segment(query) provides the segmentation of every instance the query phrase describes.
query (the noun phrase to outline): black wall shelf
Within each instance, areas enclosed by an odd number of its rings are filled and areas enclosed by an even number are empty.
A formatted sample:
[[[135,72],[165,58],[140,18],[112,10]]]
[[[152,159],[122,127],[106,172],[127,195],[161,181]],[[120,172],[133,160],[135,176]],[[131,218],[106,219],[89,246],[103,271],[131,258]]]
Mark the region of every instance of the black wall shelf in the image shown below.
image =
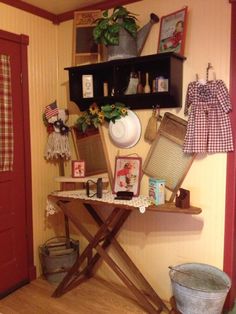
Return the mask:
[[[99,63],[65,68],[69,73],[69,82],[70,100],[77,104],[81,111],[86,110],[94,101],[100,106],[106,104],[111,104],[115,102],[121,102],[132,109],[149,109],[157,105],[161,108],[173,108],[182,106],[182,93],[183,71],[183,65],[184,57],[174,53],[164,53],[158,54],[126,59],[122,59]],[[161,76],[168,79],[169,88],[167,92],[155,92],[138,94],[126,95],[124,93],[128,85],[131,72],[138,72],[140,70],[142,83],[145,86],[145,73],[149,73],[149,84],[152,88],[152,81],[157,77]],[[83,98],[82,79],[82,75],[92,75],[93,79],[93,93],[94,97],[90,98]],[[108,84],[108,96],[104,97],[103,86],[105,82]]]

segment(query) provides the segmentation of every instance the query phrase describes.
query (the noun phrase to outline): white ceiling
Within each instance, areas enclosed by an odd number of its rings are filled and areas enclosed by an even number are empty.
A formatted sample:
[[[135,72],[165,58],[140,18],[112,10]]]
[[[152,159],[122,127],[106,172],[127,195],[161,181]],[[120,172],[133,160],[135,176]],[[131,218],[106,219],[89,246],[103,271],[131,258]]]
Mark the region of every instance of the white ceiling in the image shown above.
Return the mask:
[[[105,1],[99,0],[22,0],[20,1],[25,2],[27,3],[54,14],[59,14],[78,9],[82,8],[86,6],[96,4]]]

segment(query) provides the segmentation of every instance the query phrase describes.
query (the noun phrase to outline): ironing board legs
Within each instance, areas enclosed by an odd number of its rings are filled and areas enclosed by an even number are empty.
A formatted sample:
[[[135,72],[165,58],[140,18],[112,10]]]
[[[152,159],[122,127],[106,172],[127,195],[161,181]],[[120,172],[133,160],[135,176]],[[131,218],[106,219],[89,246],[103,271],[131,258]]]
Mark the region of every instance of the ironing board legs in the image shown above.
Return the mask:
[[[126,285],[136,298],[138,302],[148,313],[153,314],[161,313],[163,310],[167,313],[171,313],[169,310],[130,258],[118,242],[115,237],[120,230],[124,223],[130,215],[132,211],[127,209],[114,207],[106,219],[102,219],[95,208],[91,204],[85,203],[83,205],[96,222],[99,228],[95,235],[91,235],[89,231],[85,228],[76,212],[66,206],[66,202],[60,201],[57,203],[68,218],[78,229],[89,242],[87,246],[78,258],[75,263],[53,293],[53,297],[58,297],[75,287],[92,275],[92,271],[101,257],[116,274],[125,285]],[[119,254],[121,259],[129,273],[135,276],[136,281],[131,280],[127,275],[107,252],[106,250],[111,244]],[[82,265],[87,258],[87,265],[81,270]],[[96,254],[92,255],[94,250],[97,250]],[[145,289],[144,292],[140,287]],[[140,286],[139,288],[137,284],[138,282]]]

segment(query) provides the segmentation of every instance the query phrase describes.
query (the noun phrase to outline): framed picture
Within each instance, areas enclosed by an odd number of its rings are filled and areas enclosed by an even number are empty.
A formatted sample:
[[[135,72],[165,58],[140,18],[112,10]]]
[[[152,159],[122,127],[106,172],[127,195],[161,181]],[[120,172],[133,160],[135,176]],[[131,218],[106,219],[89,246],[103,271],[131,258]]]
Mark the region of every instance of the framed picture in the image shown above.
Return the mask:
[[[115,164],[115,171],[114,178],[113,193],[117,193],[119,191],[126,191],[133,192],[134,196],[138,196],[139,195],[140,187],[141,173],[142,163],[142,159],[138,157],[125,157],[127,156],[122,157],[118,156],[120,157],[116,157]]]
[[[83,74],[82,77],[82,92],[83,98],[92,98],[94,96],[93,89],[93,75],[88,74],[88,75]]]
[[[186,27],[187,7],[184,8],[161,18],[159,38],[158,45],[158,51],[159,53],[168,52],[175,52],[184,55],[184,48],[186,33]]]
[[[72,161],[72,177],[75,178],[81,178],[85,177],[85,161],[79,160],[81,161]]]

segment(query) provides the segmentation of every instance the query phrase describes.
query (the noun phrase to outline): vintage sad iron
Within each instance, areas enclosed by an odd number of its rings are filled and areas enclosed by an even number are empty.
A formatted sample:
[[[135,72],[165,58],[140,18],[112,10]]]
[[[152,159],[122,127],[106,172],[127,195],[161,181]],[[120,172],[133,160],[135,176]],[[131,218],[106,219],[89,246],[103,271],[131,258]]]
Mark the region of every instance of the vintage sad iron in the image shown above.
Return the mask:
[[[120,200],[131,200],[133,196],[133,192],[125,191],[118,191],[116,194],[116,195],[115,199]]]
[[[86,183],[86,194],[88,197],[92,197],[96,195],[97,198],[102,198],[102,178],[98,178],[96,182],[92,180],[88,180]],[[90,194],[90,183],[95,184],[96,186],[96,192],[92,194]]]

